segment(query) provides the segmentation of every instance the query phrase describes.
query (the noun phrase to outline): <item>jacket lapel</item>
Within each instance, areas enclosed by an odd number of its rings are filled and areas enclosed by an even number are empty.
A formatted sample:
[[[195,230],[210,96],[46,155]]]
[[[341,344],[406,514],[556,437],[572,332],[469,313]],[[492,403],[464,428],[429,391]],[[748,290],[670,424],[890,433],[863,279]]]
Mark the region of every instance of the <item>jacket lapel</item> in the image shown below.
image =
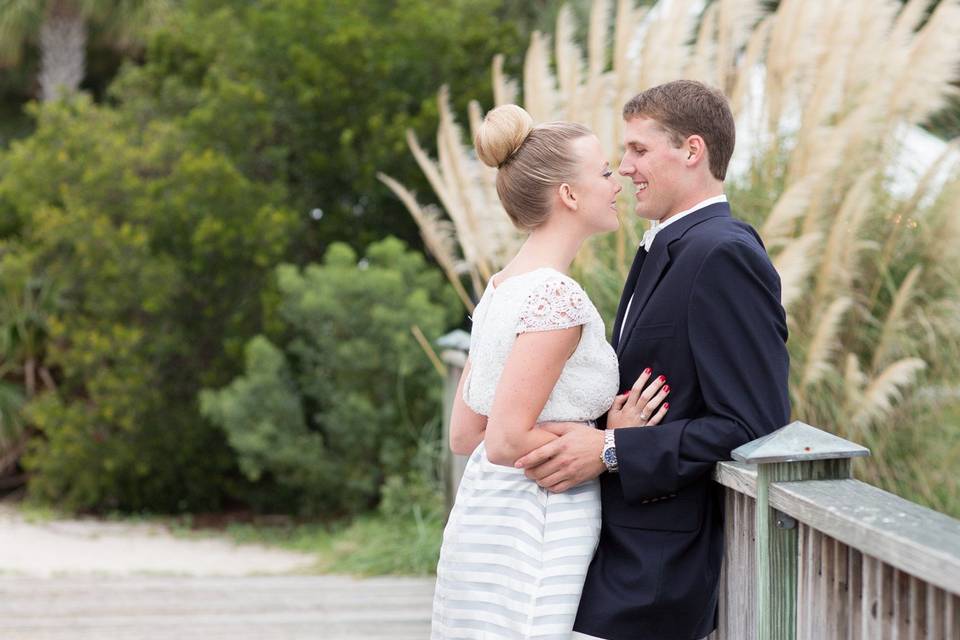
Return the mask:
[[[627,291],[632,290],[633,296],[629,316],[623,319],[623,324],[614,348],[618,356],[622,353],[623,347],[628,341],[640,315],[670,262],[670,245],[681,238],[693,227],[711,218],[731,215],[728,203],[722,202],[711,205],[689,215],[668,226],[659,232],[651,248],[650,254],[642,263],[635,287],[628,290],[625,286],[624,297],[628,298]],[[620,306],[625,307],[623,299]]]
[[[619,356],[622,351],[622,346],[628,342],[636,322],[660,278],[670,261],[670,257],[665,244],[659,245],[655,242],[641,270],[638,284],[633,295],[633,300],[630,304],[630,315],[626,317],[616,351]]]
[[[627,305],[633,295],[647,252],[641,248],[638,248],[621,295],[613,327],[612,340],[612,345],[615,351],[618,345]]]

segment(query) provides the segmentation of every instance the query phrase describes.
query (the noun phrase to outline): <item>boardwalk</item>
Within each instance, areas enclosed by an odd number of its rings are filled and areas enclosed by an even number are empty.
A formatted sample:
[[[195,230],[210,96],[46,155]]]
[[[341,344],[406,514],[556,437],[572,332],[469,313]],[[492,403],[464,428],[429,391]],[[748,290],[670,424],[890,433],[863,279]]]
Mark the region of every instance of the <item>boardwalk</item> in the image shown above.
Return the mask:
[[[364,580],[332,576],[196,577],[75,577],[31,578],[0,575],[0,638],[7,640],[222,640],[295,640],[304,639],[341,640],[422,640],[429,636],[429,619],[433,581],[429,579],[403,578],[380,578]]]

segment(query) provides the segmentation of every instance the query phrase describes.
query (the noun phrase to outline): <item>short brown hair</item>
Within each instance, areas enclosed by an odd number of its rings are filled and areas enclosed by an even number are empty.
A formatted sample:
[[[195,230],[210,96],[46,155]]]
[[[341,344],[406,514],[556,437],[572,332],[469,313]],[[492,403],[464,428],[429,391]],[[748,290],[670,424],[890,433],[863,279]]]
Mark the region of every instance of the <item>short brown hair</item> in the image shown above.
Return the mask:
[[[640,117],[650,118],[660,124],[671,136],[675,145],[681,145],[684,139],[692,135],[700,135],[705,142],[708,152],[710,173],[718,180],[724,180],[728,165],[735,146],[735,123],[727,99],[721,92],[700,82],[689,80],[677,80],[650,88],[637,95],[625,104],[623,111],[624,120]]]
[[[581,137],[591,135],[591,131],[582,125],[566,122],[552,122],[534,126],[532,117],[521,107],[511,104],[497,107],[487,114],[475,137],[475,146],[479,159],[489,166],[498,168],[496,186],[502,205],[516,227],[522,230],[531,231],[544,223],[550,211],[550,189],[576,177],[580,161],[570,150],[570,142]]]

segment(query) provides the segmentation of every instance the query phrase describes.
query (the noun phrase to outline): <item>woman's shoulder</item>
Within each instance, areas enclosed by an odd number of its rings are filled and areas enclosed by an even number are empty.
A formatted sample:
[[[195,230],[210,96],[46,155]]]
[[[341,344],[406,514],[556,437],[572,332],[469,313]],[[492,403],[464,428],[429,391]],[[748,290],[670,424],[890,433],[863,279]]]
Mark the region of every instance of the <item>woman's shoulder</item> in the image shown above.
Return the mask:
[[[525,285],[522,297],[520,323],[521,331],[542,330],[568,327],[587,323],[595,319],[598,315],[592,303],[584,290],[577,281],[568,275],[551,268],[543,268]]]

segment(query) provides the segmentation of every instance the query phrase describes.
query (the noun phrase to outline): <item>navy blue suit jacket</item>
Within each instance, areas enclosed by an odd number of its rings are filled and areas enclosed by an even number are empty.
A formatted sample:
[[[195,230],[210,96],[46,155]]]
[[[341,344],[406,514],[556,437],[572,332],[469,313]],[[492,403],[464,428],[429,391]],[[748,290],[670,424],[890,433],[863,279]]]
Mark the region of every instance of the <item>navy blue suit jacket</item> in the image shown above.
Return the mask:
[[[614,327],[613,344],[619,358],[621,390],[629,389],[646,366],[668,378],[670,409],[659,426],[617,429],[615,436],[620,472],[602,474],[602,530],[598,549],[589,569],[575,627],[580,632],[610,640],[695,640],[706,636],[715,628],[720,567],[723,553],[722,494],[711,478],[715,462],[730,459],[731,450],[787,424],[789,418],[787,332],[785,314],[780,297],[780,281],[755,230],[730,216],[728,203],[718,203],[690,214],[659,231],[649,253],[640,249],[629,274]],[[629,317],[622,317],[632,294]]]

